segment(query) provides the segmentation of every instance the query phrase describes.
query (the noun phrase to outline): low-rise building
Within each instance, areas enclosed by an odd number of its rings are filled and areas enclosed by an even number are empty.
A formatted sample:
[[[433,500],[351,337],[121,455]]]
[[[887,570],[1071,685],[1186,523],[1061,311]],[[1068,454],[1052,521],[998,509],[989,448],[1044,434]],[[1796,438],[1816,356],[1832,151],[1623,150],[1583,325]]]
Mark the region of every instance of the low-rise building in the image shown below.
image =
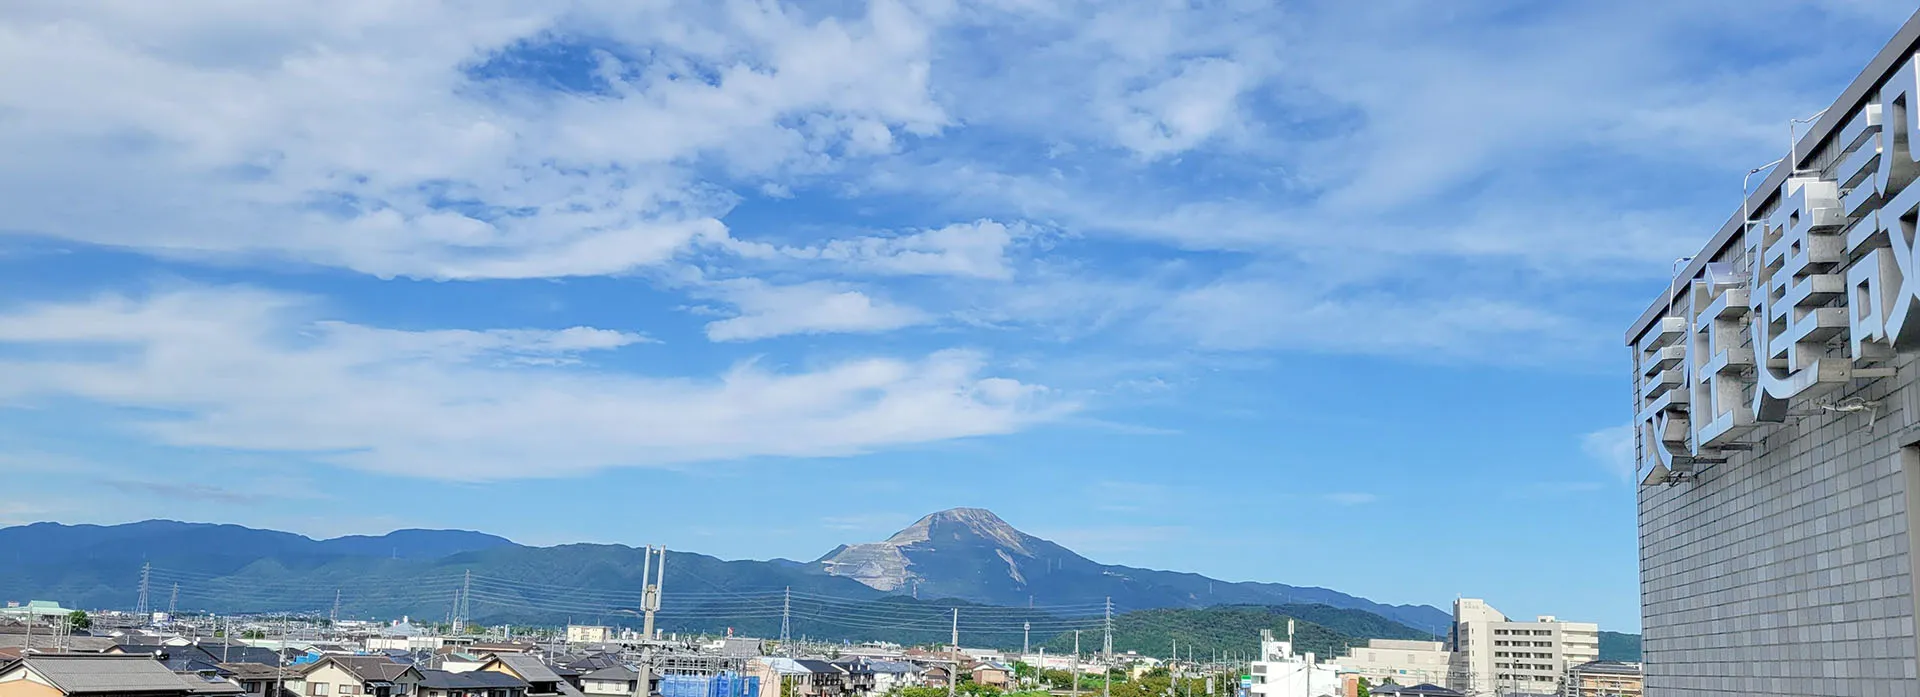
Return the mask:
[[[613,665],[584,673],[581,677],[583,691],[590,696],[634,696],[645,697],[651,690],[651,684],[646,691],[642,691],[639,683],[645,672],[626,665]]]
[[[1263,630],[1262,635],[1260,660],[1251,663],[1249,672],[1252,684],[1250,692],[1253,697],[1320,697],[1339,694],[1341,687],[1339,666],[1318,663],[1313,653],[1295,654],[1291,640],[1276,640],[1270,630]]]
[[[970,672],[971,681],[976,684],[999,689],[1004,689],[1011,684],[1013,676],[1012,668],[1003,664],[989,661],[976,664],[971,667]]]
[[[149,657],[137,655],[83,654],[29,654],[0,670],[0,697],[192,697],[194,690],[182,677]]]
[[[246,662],[222,662],[220,667],[230,672],[231,678],[241,686],[243,692],[254,697],[298,697],[297,693],[286,688],[290,681],[299,679],[299,673],[291,669],[262,663]]]
[[[1643,672],[1641,664],[1636,662],[1594,661],[1576,666],[1569,671],[1568,688],[1564,693],[1567,697],[1641,697],[1643,693]]]
[[[786,677],[796,697],[836,697],[843,694],[846,682],[844,670],[827,661],[808,659],[796,659],[792,662],[806,672]]]
[[[348,697],[357,695],[368,697],[404,697],[415,694],[415,687],[423,677],[414,666],[396,663],[383,657],[326,655],[300,668],[302,694],[308,697]]]
[[[460,673],[430,669],[421,671],[422,679],[418,687],[421,697],[527,697],[528,683],[506,673],[489,671],[475,671]]]
[[[612,641],[614,636],[610,627],[595,625],[568,625],[566,629],[566,640],[568,644],[605,643]]]
[[[522,653],[496,654],[477,670],[510,674],[528,684],[527,697],[550,697],[558,695],[569,697],[580,697],[582,693],[537,656]]]
[[[1441,684],[1446,682],[1450,670],[1451,654],[1443,642],[1373,639],[1364,647],[1350,647],[1346,655],[1337,658],[1336,663],[1344,669],[1366,678],[1374,685],[1390,681],[1398,685]]]

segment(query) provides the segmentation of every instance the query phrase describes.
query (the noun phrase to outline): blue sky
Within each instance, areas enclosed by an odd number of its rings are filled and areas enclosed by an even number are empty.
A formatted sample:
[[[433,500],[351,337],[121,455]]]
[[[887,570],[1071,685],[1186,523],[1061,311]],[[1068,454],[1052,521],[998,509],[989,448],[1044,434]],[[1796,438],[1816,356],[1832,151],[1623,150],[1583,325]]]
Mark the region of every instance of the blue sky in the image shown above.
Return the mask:
[[[1897,2],[1341,3],[877,0],[809,3],[661,1],[641,3],[9,3],[0,13],[0,414],[0,524],[178,519],[249,524],[325,536],[412,527],[477,528],[529,543],[656,543],[728,557],[814,558],[840,543],[877,539],[940,507],[977,505],[1102,561],[1333,588],[1397,604],[1479,596],[1514,616],[1548,613],[1633,631],[1639,624],[1622,330],[1737,202],[1740,173],[1780,154],[1790,120],[1824,108],[1912,9]]]

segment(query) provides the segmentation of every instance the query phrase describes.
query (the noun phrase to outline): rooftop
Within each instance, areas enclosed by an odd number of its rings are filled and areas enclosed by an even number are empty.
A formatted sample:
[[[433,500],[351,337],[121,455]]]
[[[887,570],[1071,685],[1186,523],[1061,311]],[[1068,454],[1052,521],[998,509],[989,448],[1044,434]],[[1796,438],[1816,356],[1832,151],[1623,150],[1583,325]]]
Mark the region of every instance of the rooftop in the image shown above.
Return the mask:
[[[76,654],[35,654],[24,658],[10,670],[30,670],[67,694],[148,693],[165,693],[184,694],[190,691],[181,677],[146,655]]]

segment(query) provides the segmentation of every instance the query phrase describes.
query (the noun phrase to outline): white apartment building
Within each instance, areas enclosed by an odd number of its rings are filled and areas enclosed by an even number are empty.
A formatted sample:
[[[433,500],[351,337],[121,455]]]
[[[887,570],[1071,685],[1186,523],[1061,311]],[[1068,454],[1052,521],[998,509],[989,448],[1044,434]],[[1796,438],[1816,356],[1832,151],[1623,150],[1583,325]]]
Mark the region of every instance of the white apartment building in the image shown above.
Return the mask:
[[[1338,664],[1319,664],[1312,653],[1295,655],[1291,640],[1276,640],[1270,631],[1263,630],[1260,660],[1252,662],[1249,671],[1252,682],[1251,693],[1252,697],[1325,697],[1342,695]]]
[[[1598,659],[1598,624],[1565,622],[1551,616],[1540,616],[1533,622],[1514,622],[1480,599],[1458,599],[1455,604],[1455,620],[1450,638],[1452,651],[1447,686],[1466,695],[1559,694],[1569,668]]]
[[[569,644],[592,643],[606,643],[612,641],[613,633],[610,627],[604,626],[576,625],[568,625],[566,632],[566,640]]]
[[[1372,639],[1366,647],[1353,647],[1336,662],[1344,669],[1367,678],[1374,686],[1389,681],[1402,686],[1414,686],[1422,684],[1445,685],[1450,671],[1452,654],[1444,642]]]

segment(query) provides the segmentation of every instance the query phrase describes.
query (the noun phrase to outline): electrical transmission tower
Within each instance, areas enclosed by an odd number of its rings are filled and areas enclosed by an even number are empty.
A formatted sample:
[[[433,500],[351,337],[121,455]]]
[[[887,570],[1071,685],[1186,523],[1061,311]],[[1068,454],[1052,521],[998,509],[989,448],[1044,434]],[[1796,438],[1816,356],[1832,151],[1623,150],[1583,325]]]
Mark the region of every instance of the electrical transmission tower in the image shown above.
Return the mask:
[[[1111,697],[1112,669],[1112,604],[1110,595],[1105,602],[1103,652],[1105,656],[1103,668],[1105,679],[1103,686],[1103,697]]]
[[[785,591],[783,602],[782,619],[780,638],[780,644],[787,658],[791,659],[794,653],[791,641],[790,613],[791,607],[791,590],[788,586]]]
[[[168,615],[170,623],[176,614],[177,610],[177,604],[179,592],[179,584],[175,583],[172,587],[169,604]]]
[[[150,573],[151,567],[150,562],[144,564],[141,569],[137,605],[135,613],[144,619],[149,617],[150,610],[149,601]]]
[[[462,587],[456,597],[454,615],[452,622],[452,633],[456,635],[463,634],[470,615],[470,589],[471,573],[469,569],[464,575]]]
[[[336,596],[329,614],[329,627],[337,626],[341,599],[341,590],[336,588]]]

